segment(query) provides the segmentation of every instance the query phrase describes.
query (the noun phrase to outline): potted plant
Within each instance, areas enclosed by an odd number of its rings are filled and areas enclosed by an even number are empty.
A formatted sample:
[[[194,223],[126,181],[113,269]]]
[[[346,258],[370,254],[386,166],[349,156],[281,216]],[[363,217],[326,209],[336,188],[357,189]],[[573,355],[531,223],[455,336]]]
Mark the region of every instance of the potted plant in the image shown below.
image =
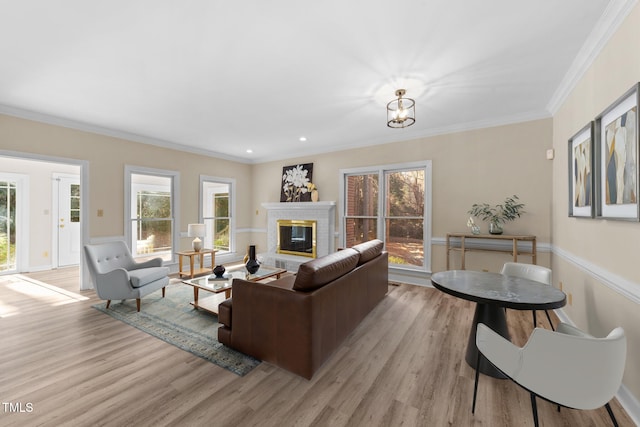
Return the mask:
[[[524,204],[520,202],[517,195],[514,195],[506,198],[503,204],[499,204],[492,206],[486,203],[478,204],[473,204],[468,213],[485,221],[489,221],[489,234],[502,234],[503,230],[502,229],[503,224],[509,221],[512,221],[520,217],[522,213],[525,213],[524,208]]]

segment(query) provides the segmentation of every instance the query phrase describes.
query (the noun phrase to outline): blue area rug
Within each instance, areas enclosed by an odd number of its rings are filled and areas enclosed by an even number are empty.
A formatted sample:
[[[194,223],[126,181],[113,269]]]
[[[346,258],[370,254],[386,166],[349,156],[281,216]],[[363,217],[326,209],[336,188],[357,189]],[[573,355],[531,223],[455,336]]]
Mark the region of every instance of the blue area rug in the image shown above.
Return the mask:
[[[106,300],[92,307],[179,348],[218,365],[238,375],[243,376],[252,370],[260,361],[224,346],[217,339],[217,330],[220,325],[216,315],[196,309],[188,303],[193,300],[193,287],[180,283],[167,286],[166,297],[162,298],[161,289],[141,299],[141,311],[137,313],[135,300],[117,301],[112,301],[109,309],[106,309]],[[209,293],[200,291],[200,298],[208,297]]]

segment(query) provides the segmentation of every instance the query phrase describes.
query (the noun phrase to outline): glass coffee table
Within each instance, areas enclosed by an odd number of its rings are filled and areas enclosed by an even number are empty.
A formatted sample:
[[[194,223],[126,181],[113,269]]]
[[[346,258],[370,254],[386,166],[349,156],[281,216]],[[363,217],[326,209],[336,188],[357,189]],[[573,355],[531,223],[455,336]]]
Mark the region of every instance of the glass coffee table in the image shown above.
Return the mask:
[[[247,281],[256,282],[270,278],[279,279],[282,274],[287,272],[287,270],[279,268],[261,265],[258,271],[254,274],[249,274],[243,265],[241,266],[229,268],[225,273],[222,278],[218,278],[214,275],[210,275],[183,281],[182,282],[194,288],[194,301],[190,303],[195,307],[217,315],[219,302],[221,302],[217,295],[199,299],[199,291],[203,290],[214,294],[225,293],[225,299],[231,298],[232,284],[234,278],[242,279]]]

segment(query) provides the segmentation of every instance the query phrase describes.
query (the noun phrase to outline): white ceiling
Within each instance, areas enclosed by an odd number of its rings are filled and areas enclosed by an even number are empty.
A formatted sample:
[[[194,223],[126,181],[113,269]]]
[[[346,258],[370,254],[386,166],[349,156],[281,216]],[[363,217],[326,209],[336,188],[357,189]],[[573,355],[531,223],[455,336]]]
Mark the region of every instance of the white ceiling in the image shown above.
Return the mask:
[[[73,0],[0,0],[0,112],[165,146],[171,146],[250,163],[390,142],[454,131],[549,117],[586,65],[637,0],[538,0],[534,1],[476,0],[342,0],[306,1],[121,0],[99,1]],[[416,101],[416,125],[403,129],[387,128],[385,106],[400,86]]]

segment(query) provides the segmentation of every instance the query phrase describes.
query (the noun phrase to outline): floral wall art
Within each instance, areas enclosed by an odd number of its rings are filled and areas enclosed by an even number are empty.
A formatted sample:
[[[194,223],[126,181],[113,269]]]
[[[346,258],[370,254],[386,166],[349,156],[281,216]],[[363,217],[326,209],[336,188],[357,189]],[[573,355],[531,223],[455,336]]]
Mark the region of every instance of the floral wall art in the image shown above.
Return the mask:
[[[280,202],[300,202],[311,201],[310,185],[312,184],[313,163],[307,163],[305,164],[301,164],[283,167],[283,170],[281,184],[281,191]]]

